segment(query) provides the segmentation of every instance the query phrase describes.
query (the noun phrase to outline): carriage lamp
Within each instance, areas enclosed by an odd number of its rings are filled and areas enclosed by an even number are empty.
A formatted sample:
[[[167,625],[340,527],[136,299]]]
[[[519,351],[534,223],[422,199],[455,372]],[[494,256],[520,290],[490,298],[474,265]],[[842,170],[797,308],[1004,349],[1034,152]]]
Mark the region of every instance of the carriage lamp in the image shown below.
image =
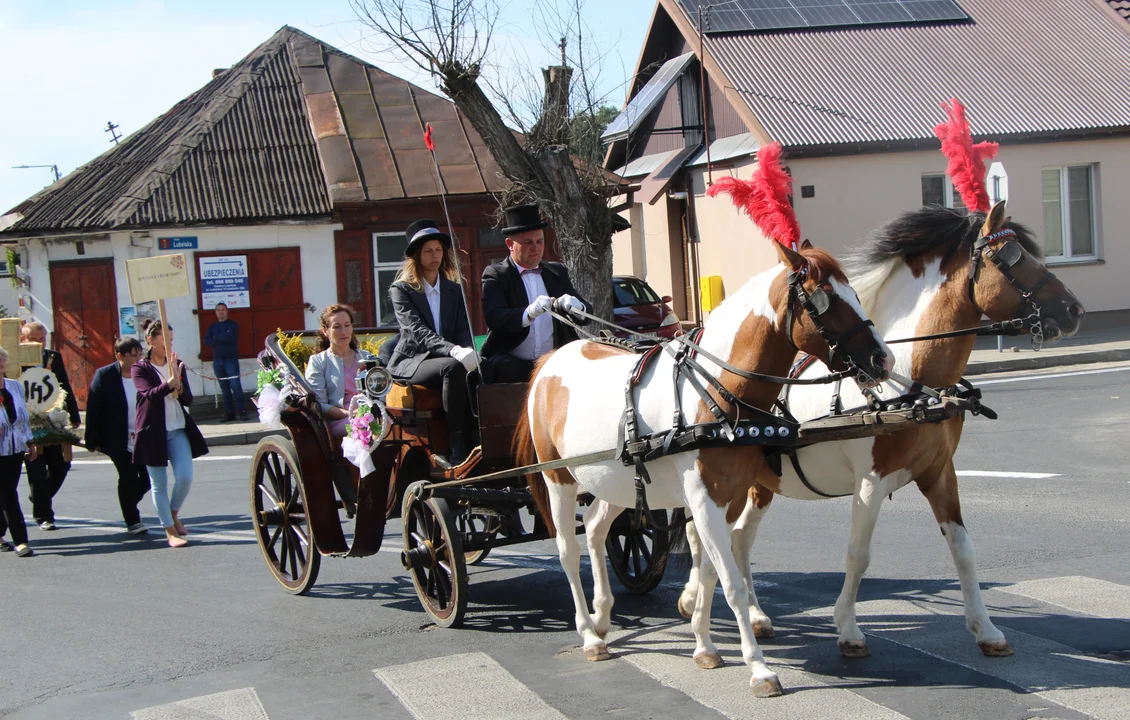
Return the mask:
[[[379,365],[373,360],[360,360],[356,382],[359,392],[364,394],[371,399],[375,400],[385,397],[391,388],[392,380],[390,372]]]

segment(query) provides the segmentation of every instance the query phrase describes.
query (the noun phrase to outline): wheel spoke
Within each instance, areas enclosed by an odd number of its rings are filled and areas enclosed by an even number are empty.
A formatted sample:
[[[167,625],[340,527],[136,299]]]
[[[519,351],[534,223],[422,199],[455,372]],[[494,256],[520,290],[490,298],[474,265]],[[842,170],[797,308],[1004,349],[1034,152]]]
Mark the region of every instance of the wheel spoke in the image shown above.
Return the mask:
[[[291,538],[288,542],[288,548],[291,560],[291,576],[292,580],[297,581],[300,576],[300,568],[297,559],[296,544]]]
[[[277,509],[281,510],[282,507],[279,501],[271,490],[264,484],[260,483],[258,487],[271,504]]]
[[[631,551],[631,555],[636,577],[640,577],[642,575],[641,562],[638,544],[632,542]]]
[[[437,571],[433,569],[433,570],[426,573],[427,582],[426,585],[426,590],[425,594],[430,597],[436,597],[437,593],[436,588],[436,577]]]
[[[275,553],[275,546],[279,539],[283,531],[283,525],[275,526],[275,529],[269,540],[267,548],[273,553]]]
[[[440,562],[435,575],[437,579],[438,593],[438,598],[441,602],[441,607],[445,609],[448,607],[451,597],[451,590],[452,584],[450,579],[451,575],[450,569],[445,562]]]
[[[276,496],[280,491],[281,485],[278,477],[272,465],[273,454],[269,454],[264,457],[263,468],[270,479],[275,490]]]
[[[410,533],[411,538],[415,541],[416,545],[422,547],[429,541],[417,532],[414,531]]]
[[[298,532],[297,528],[292,527],[291,530],[296,536],[299,542],[293,543],[293,547],[299,562],[304,569],[307,563],[307,559],[302,547],[306,542],[305,538]]]
[[[310,546],[309,538],[300,526],[291,524],[290,529],[295,535],[301,544],[309,548]]]
[[[294,479],[293,471],[288,463],[285,467],[284,479],[287,485],[291,489],[287,504],[287,512],[291,511],[301,494]]]
[[[287,573],[286,567],[289,557],[289,542],[284,528],[280,525],[279,532],[280,547],[278,552],[279,564],[279,574],[285,576]]]

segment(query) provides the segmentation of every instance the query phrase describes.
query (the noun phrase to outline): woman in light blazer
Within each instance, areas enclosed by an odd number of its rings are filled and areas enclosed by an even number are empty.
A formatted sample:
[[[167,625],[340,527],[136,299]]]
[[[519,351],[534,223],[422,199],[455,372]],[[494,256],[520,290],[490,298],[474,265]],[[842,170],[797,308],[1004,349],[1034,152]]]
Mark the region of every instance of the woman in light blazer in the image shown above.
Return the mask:
[[[32,434],[21,382],[5,378],[0,393],[4,404],[0,411],[0,551],[15,551],[19,557],[26,557],[34,554],[28,543],[27,529],[18,497],[17,488],[26,453],[28,461],[34,461],[38,454],[36,446],[32,444]],[[8,353],[0,347],[0,377],[4,377],[8,360]],[[11,534],[13,544],[6,543],[2,537],[8,529]]]
[[[347,305],[336,304],[327,307],[321,316],[321,326],[319,344],[322,351],[309,358],[305,373],[306,379],[314,391],[319,407],[328,423],[331,433],[336,437],[345,437],[348,427],[348,409],[350,401],[357,392],[356,380],[359,362],[364,359],[371,360],[376,358],[371,353],[359,349],[353,326],[354,311]]]

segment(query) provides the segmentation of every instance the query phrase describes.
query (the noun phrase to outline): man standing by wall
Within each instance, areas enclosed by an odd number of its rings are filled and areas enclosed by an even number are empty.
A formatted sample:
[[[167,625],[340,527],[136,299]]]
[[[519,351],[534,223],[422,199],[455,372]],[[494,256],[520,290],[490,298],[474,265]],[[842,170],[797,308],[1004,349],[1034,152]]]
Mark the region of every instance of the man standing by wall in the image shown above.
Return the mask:
[[[56,529],[54,521],[53,499],[63,484],[71,465],[65,458],[63,445],[45,446],[37,459],[25,461],[28,475],[33,518],[43,531],[52,531]],[[72,429],[82,426],[78,404],[71,387],[61,354],[46,348],[47,329],[43,324],[37,321],[25,323],[21,331],[24,342],[43,343],[42,367],[50,370],[66,395],[65,402]]]
[[[141,343],[135,337],[118,340],[115,346],[116,361],[96,371],[91,384],[87,402],[87,417],[85,443],[88,450],[103,453],[111,459],[118,473],[118,498],[128,534],[135,535],[147,532],[147,528],[141,521],[138,504],[150,488],[150,479],[145,466],[132,460],[136,430],[136,390],[131,375],[131,368],[143,355]]]
[[[527,382],[537,358],[577,338],[575,330],[546,314],[551,309],[563,315],[573,309],[592,313],[591,305],[578,297],[564,264],[543,261],[546,222],[541,219],[536,204],[511,207],[505,210],[507,226],[502,229],[510,256],[488,266],[482,276],[482,302],[485,320],[489,330],[482,349],[484,360],[484,378],[489,382]]]
[[[245,422],[249,419],[245,410],[238,357],[239,328],[237,323],[228,317],[228,306],[220,301],[215,307],[216,321],[207,328],[204,343],[213,349],[213,370],[222,390],[226,410],[225,421],[235,420],[235,413],[238,408],[239,419]]]

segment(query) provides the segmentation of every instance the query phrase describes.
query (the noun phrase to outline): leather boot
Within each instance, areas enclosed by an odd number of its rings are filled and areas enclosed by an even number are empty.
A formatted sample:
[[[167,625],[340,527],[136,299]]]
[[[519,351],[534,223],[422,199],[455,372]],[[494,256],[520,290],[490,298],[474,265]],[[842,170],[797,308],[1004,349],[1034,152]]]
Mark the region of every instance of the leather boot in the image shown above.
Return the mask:
[[[450,461],[453,466],[457,466],[463,462],[467,458],[470,449],[467,445],[464,431],[455,431],[451,433],[450,442]]]

